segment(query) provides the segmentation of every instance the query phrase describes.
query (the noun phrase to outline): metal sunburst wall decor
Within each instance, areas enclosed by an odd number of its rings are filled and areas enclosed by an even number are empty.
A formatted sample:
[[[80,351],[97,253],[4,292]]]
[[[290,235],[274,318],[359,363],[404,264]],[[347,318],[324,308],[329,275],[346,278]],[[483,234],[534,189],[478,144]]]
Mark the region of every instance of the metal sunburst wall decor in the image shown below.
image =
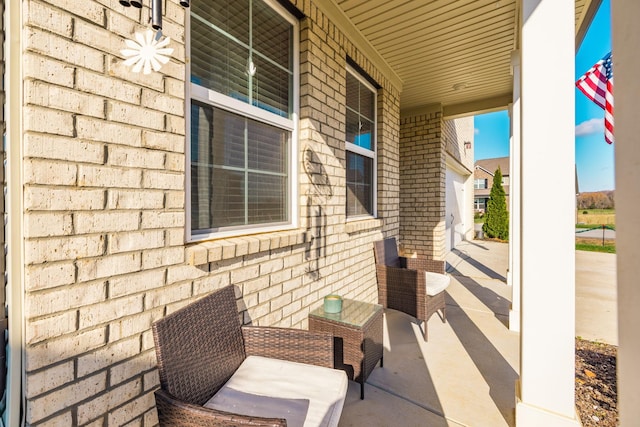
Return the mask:
[[[150,0],[150,12],[149,21],[153,29],[135,33],[135,40],[127,39],[125,41],[127,48],[121,50],[121,54],[126,58],[123,65],[132,66],[132,72],[137,73],[141,71],[145,74],[149,74],[153,71],[159,71],[163,64],[168,63],[171,55],[175,49],[168,47],[171,38],[162,36],[162,0]],[[120,4],[126,7],[142,8],[144,0],[119,0]],[[184,7],[190,7],[190,0],[180,0],[180,5]]]

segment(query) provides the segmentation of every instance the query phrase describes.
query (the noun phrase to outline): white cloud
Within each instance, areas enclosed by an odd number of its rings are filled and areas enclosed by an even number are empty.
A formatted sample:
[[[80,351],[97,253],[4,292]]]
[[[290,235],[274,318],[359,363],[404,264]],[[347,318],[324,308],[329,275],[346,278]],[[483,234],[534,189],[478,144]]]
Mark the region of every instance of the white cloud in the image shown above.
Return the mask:
[[[575,130],[575,136],[584,136],[593,134],[598,133],[602,133],[604,130],[604,118],[593,118],[576,125]]]
[[[474,128],[474,135],[478,135],[480,133],[480,129],[476,128]]]

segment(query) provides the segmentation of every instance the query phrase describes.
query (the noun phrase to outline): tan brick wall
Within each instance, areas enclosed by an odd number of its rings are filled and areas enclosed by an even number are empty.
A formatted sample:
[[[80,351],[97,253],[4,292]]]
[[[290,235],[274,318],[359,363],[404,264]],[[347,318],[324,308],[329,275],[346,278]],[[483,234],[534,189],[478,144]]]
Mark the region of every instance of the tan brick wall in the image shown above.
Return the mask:
[[[102,0],[30,0],[25,2],[24,176],[26,377],[27,421],[32,426],[53,425],[154,426],[157,422],[152,391],[159,385],[150,324],[202,295],[229,284],[235,284],[244,321],[253,324],[306,328],[308,312],[319,305],[323,295],[333,292],[371,302],[378,301],[371,243],[385,235],[398,235],[400,229],[399,166],[399,92],[309,0],[295,2],[307,17],[300,24],[301,71],[299,152],[300,226],[298,230],[185,244],[184,11],[175,0],[166,0],[163,33],[172,38],[173,58],[160,72],[146,76],[129,72],[118,52],[134,31],[146,28],[147,10],[121,7],[117,2]],[[378,84],[378,219],[347,223],[345,215],[345,91],[347,55]],[[330,179],[332,196],[318,197],[302,164],[307,149],[315,155]]]
[[[469,170],[472,171],[474,167],[474,118],[471,116],[455,119],[443,120],[442,127],[442,131],[443,139],[446,144],[446,152]],[[469,142],[471,145],[467,149],[464,142]]]
[[[402,250],[409,254],[415,254],[438,259],[445,259],[445,202],[446,180],[445,143],[441,136],[442,118],[440,112],[425,114],[401,118],[400,137],[400,167],[403,172],[400,178],[400,241]]]

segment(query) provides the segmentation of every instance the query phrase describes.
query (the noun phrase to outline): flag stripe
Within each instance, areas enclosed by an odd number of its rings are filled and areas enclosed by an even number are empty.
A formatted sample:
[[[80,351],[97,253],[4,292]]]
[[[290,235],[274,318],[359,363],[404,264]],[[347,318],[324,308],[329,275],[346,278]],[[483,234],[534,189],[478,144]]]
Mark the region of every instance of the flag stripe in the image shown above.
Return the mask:
[[[607,143],[611,144],[614,140],[613,132],[614,128],[613,105],[613,75],[611,53],[609,53],[595,64],[582,76],[576,82],[576,87],[584,93],[588,98],[605,111],[605,139]]]

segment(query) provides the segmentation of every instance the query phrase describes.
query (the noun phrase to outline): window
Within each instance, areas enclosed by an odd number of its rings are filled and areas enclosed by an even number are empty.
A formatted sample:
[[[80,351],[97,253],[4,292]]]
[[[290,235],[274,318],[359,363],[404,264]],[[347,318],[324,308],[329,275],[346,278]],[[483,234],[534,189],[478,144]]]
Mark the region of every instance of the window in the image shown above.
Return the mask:
[[[486,200],[488,199],[482,198],[475,198],[474,201],[474,210],[477,211],[485,211],[486,209]]]
[[[347,70],[346,89],[346,177],[347,184],[346,213],[348,218],[371,216],[375,216],[376,192],[376,92],[374,87],[349,66]]]
[[[295,152],[298,85],[297,70],[297,22],[280,5],[267,0],[200,0],[191,4],[189,48],[190,52],[189,70],[191,83],[188,90],[190,101],[189,127],[190,143],[188,150],[190,165],[188,173],[188,224],[192,239],[276,230],[295,223],[295,176],[293,156]]]
[[[486,189],[487,187],[487,179],[475,179],[474,182],[474,189]]]

